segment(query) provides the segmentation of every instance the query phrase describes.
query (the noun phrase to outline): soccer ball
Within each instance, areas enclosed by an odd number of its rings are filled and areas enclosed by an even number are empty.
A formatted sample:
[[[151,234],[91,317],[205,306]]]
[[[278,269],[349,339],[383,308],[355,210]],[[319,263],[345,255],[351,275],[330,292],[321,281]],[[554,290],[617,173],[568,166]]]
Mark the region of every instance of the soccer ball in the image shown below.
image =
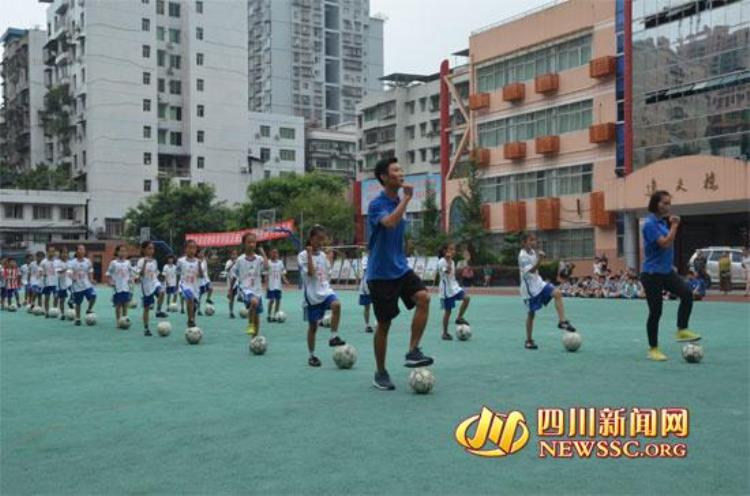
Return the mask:
[[[137,307],[137,303],[134,299],[130,301],[129,306],[130,309],[136,309]]]
[[[171,332],[171,324],[167,321],[160,321],[157,325],[157,330],[158,334],[162,337],[168,337]]]
[[[418,394],[428,394],[433,389],[435,382],[435,377],[429,369],[425,368],[416,368],[409,374],[409,385],[414,392]]]
[[[76,316],[76,314],[75,310],[71,309],[67,309],[65,312],[65,316],[67,320],[75,320]]]
[[[249,312],[246,307],[242,307],[241,309],[240,307],[239,313],[240,317],[244,319],[248,318]]]
[[[346,344],[347,345],[335,347],[333,354],[333,360],[337,367],[341,369],[351,369],[356,362],[357,358],[357,351],[353,346]]]
[[[198,344],[201,340],[203,335],[202,330],[198,327],[189,327],[185,332],[185,337],[188,343],[192,345]]]
[[[280,323],[281,323],[285,322],[287,318],[286,314],[282,311],[279,311],[275,316],[275,320]]]
[[[702,361],[703,355],[703,348],[699,345],[695,343],[688,343],[683,346],[682,351],[682,356],[686,362],[691,363],[698,363]]]
[[[42,306],[36,305],[38,306],[33,307],[33,314],[37,316],[41,316],[45,314],[44,309]]]
[[[85,321],[86,325],[90,326],[94,326],[96,323],[96,315],[93,313],[89,313],[91,314],[86,314],[85,319]]]
[[[118,320],[117,324],[119,328],[125,330],[129,328],[131,324],[131,321],[129,317],[125,316],[123,316]]]
[[[54,307],[49,309],[48,314],[50,318],[59,318],[60,316],[60,312],[59,308]]]
[[[17,308],[15,304],[11,303],[7,308],[8,311],[11,312],[16,312],[17,310]]]
[[[179,308],[177,303],[172,303],[168,305],[168,311],[173,313],[178,311]]]
[[[213,305],[207,304],[205,307],[205,308],[204,312],[206,316],[210,316],[214,315],[215,311],[215,309]]]
[[[28,313],[33,314],[34,312],[34,305],[26,305],[26,309]]]
[[[470,326],[465,324],[461,324],[456,327],[456,335],[459,340],[464,341],[468,340],[472,337],[472,332]]]
[[[567,351],[572,352],[577,351],[580,347],[582,343],[582,338],[580,334],[576,332],[565,332],[562,339],[563,345]]]
[[[255,355],[261,355],[265,353],[267,349],[267,339],[263,336],[254,336],[250,341],[249,348],[251,353]]]
[[[327,313],[321,320],[318,324],[322,327],[327,328],[331,327],[331,316]]]

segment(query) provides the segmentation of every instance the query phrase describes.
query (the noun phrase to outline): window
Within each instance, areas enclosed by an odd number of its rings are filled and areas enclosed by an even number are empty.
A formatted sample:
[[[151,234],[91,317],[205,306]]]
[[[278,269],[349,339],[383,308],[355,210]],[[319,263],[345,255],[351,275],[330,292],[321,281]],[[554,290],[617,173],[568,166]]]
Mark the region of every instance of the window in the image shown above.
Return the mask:
[[[52,207],[45,205],[33,205],[33,220],[52,220]]]
[[[162,26],[157,26],[156,32],[158,41],[165,41],[165,28]]]
[[[170,109],[170,119],[173,120],[178,121],[182,121],[182,111],[181,107],[177,106],[171,106]]]
[[[162,93],[165,92],[165,79],[161,78],[159,78],[157,82],[158,90],[158,92]]]
[[[196,80],[196,87],[197,91],[204,91],[204,80],[199,78],[199,79]]]
[[[69,206],[60,206],[60,220],[76,220],[76,211],[75,207]]]
[[[409,114],[412,115],[415,113],[415,101],[407,101],[406,103],[405,101],[405,106]]]
[[[196,139],[198,143],[202,143],[204,142],[205,134],[203,130],[198,130],[197,133]]]
[[[271,178],[271,171],[269,170],[265,170],[264,173],[264,178],[267,179]]]
[[[150,165],[152,161],[152,156],[150,152],[144,152],[143,155],[143,164],[146,165]],[[160,132],[159,134],[161,134],[161,129]]]
[[[201,52],[197,53],[196,54],[196,65],[201,66],[203,65],[204,61],[204,57],[203,53],[199,53]]]
[[[144,186],[143,188],[144,192],[150,192],[151,190],[151,180],[144,180]]]
[[[426,109],[426,97],[423,97],[419,99],[419,101],[420,111],[424,112]]]
[[[142,106],[143,104],[143,111],[148,112],[150,112],[151,108],[151,100],[149,99],[143,99]]]
[[[170,94],[176,95],[180,95],[181,93],[181,81],[179,80],[170,80],[169,82]]]
[[[180,132],[170,132],[170,144],[174,146],[181,146],[182,144],[182,133]]]
[[[203,1],[199,0],[197,0],[195,6],[196,4],[196,13],[203,13]]]
[[[281,127],[279,130],[280,137],[286,139],[294,139],[295,137],[295,129],[293,128],[287,128]]]
[[[150,20],[147,18],[142,18],[142,31],[150,31]]]
[[[144,85],[150,85],[151,76],[150,72],[143,72],[142,77],[142,81]]]
[[[150,46],[148,45],[143,45],[142,48],[142,56],[145,58],[150,58]]]
[[[161,119],[166,119],[166,115],[168,106],[166,103],[159,103],[158,106],[158,118]]]
[[[157,0],[156,3],[156,8],[157,14],[163,15],[165,12],[165,4],[164,0]]]
[[[201,27],[196,27],[196,39],[199,40],[203,40],[203,28]]]
[[[270,149],[268,148],[261,148],[260,151],[260,158],[262,162],[266,162],[271,159],[270,158]]]
[[[200,104],[197,105],[196,113],[198,117],[204,117],[204,105]]]
[[[167,143],[167,130],[165,129],[159,129],[158,132],[158,144],[163,144],[163,145]]]
[[[544,197],[554,197],[568,195],[588,193],[592,191],[592,164],[583,164],[579,165],[538,171],[485,178],[481,180],[482,200],[489,202],[501,202]]]
[[[198,169],[203,169],[205,165],[205,158],[201,156],[198,156],[197,159],[197,163],[196,165]]]
[[[23,219],[24,215],[23,214],[23,204],[6,204],[4,207],[4,215],[6,219]]]
[[[409,139],[414,139],[415,137],[415,126],[411,125],[406,127],[405,130],[406,137]]]
[[[270,126],[265,125],[261,125],[260,128],[260,135],[263,137],[270,137]]]
[[[105,218],[105,232],[107,237],[114,238],[121,237],[123,233],[123,220],[115,218]]]
[[[179,55],[174,55],[170,54],[169,62],[169,66],[172,68],[176,69],[180,69],[181,65],[181,56]]]
[[[157,65],[160,67],[164,67],[165,65],[166,58],[166,54],[165,50],[157,50]]]
[[[148,139],[152,138],[151,137],[151,126],[144,126],[143,129],[143,138]]]
[[[168,8],[169,16],[174,17],[180,17],[180,3],[170,2],[168,4]]]
[[[181,35],[180,29],[170,28],[169,31],[169,41],[173,43],[179,44],[180,42],[180,33]]]
[[[295,150],[280,149],[279,156],[281,160],[288,161],[294,161],[295,159],[295,154],[296,156]]]
[[[142,0],[142,3],[145,4],[149,4],[149,0]]]

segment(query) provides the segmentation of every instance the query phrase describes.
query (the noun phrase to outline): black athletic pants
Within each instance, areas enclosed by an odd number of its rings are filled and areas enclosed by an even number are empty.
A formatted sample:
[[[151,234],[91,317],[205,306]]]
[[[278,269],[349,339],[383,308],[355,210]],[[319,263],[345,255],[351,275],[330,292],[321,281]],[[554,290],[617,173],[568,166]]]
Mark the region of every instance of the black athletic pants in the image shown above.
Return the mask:
[[[677,296],[680,300],[677,317],[677,329],[684,329],[688,327],[693,301],[692,294],[687,284],[675,271],[668,274],[650,273],[640,273],[641,281],[646,295],[649,311],[647,323],[647,330],[649,345],[655,348],[658,344],[658,328],[663,306],[663,290],[666,290]]]

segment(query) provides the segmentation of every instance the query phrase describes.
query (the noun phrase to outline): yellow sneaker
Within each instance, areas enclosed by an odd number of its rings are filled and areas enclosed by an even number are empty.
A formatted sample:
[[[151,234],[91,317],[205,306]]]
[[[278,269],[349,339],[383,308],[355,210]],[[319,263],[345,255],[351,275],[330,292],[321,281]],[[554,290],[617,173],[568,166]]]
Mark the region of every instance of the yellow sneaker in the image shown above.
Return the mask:
[[[659,347],[652,347],[654,348],[650,348],[648,354],[648,358],[655,361],[665,361],[669,358],[661,352],[658,348]]]
[[[696,341],[701,339],[700,335],[694,332],[687,329],[681,329],[676,332],[676,340],[679,342],[683,342]]]
[[[254,325],[253,324],[249,324],[246,330],[246,332],[248,335],[255,336],[257,332]]]

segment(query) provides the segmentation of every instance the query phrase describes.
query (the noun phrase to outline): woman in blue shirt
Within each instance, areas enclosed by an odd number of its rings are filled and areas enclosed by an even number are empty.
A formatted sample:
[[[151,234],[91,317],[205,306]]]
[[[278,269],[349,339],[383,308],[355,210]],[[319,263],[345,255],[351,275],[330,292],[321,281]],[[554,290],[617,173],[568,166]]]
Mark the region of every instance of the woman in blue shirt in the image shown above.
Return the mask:
[[[680,217],[670,213],[671,203],[671,195],[665,190],[653,192],[648,207],[650,214],[646,217],[642,230],[645,257],[641,275],[641,279],[646,295],[649,311],[647,323],[647,332],[650,349],[648,355],[650,359],[660,361],[668,359],[658,348],[658,326],[662,311],[664,289],[675,295],[680,299],[678,311],[676,340],[681,341],[697,341],[701,336],[687,329],[693,302],[692,294],[688,286],[675,270],[673,266],[674,250],[673,246],[680,222]]]

